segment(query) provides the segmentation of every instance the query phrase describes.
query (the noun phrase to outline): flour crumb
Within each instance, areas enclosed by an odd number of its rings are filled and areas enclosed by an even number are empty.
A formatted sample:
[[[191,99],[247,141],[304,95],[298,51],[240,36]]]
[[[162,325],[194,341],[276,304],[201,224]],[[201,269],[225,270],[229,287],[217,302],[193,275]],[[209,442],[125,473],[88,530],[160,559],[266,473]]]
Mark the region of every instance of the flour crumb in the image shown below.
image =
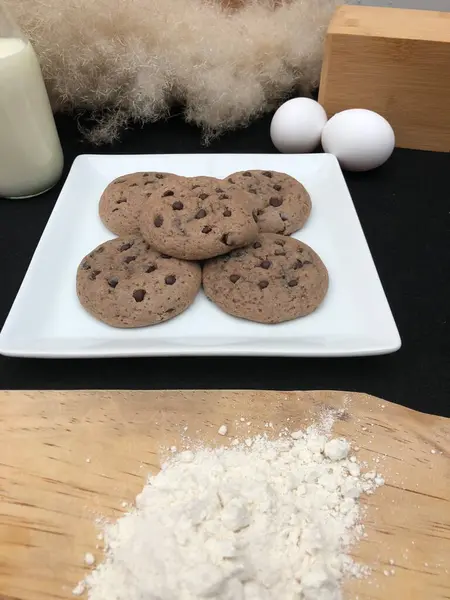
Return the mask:
[[[240,441],[233,439],[230,446],[190,450],[170,455],[157,475],[149,477],[147,485],[137,497],[135,506],[115,523],[104,524],[105,558],[74,590],[88,590],[89,600],[156,598],[163,600],[178,598],[185,600],[291,600],[337,600],[342,598],[341,585],[349,577],[367,577],[369,568],[355,563],[350,556],[351,547],[361,538],[367,536],[362,523],[364,511],[359,502],[360,496],[374,492],[383,479],[375,473],[367,479],[361,472],[363,465],[348,458],[350,444],[343,438],[331,439],[330,416],[326,421],[307,428],[297,437],[286,431],[284,436],[270,441],[267,432]]]
[[[431,449],[431,453],[434,454],[438,453],[437,452],[436,449],[432,448],[434,449]]]
[[[335,438],[325,444],[324,451],[326,457],[333,461],[339,461],[347,457],[350,449],[350,445],[346,439],[340,438]]]
[[[224,424],[219,427],[218,432],[219,435],[224,436],[227,434],[228,430],[227,426]]]
[[[86,589],[86,585],[84,581],[80,581],[72,591],[72,595],[76,596],[80,596],[83,595]]]
[[[86,463],[91,463],[91,458],[87,457],[89,458],[86,458]]]
[[[241,417],[240,420],[243,424],[245,422],[245,418],[243,417]]]
[[[95,565],[94,564],[95,562],[95,558],[93,554],[89,552],[87,552],[84,556],[84,563],[89,566]]]

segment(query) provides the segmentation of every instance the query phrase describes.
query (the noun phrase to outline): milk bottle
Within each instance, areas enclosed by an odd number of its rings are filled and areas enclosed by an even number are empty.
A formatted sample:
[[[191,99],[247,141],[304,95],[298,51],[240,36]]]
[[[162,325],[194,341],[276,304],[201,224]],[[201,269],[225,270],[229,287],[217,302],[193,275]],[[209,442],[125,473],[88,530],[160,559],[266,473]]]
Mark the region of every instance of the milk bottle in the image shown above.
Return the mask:
[[[31,45],[14,23],[0,0],[0,197],[23,198],[37,195],[51,188],[60,178],[63,166],[63,155],[48,97],[37,57]]]

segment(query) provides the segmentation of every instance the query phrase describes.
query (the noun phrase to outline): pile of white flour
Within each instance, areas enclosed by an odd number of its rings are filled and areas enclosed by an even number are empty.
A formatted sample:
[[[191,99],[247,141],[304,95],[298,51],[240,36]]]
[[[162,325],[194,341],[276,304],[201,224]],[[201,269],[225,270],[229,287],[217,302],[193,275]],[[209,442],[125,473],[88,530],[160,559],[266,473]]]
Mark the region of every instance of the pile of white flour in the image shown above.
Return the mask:
[[[364,493],[371,493],[384,481],[374,472],[363,475],[346,439],[330,439],[314,427],[274,441],[262,435],[232,447],[181,452],[168,459],[157,476],[151,477],[143,491],[136,499],[136,508],[105,529],[106,559],[84,580],[91,600],[185,600],[204,599],[239,600],[341,600],[341,580],[347,576],[362,576],[365,568],[354,564],[348,554],[349,549],[363,534],[358,497]]]

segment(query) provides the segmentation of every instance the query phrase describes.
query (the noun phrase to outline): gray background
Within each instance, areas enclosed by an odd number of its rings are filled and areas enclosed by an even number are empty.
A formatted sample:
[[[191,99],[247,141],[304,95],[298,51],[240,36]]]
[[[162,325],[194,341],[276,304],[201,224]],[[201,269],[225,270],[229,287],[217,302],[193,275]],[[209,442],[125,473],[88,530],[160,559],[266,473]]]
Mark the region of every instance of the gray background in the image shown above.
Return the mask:
[[[353,0],[347,3],[377,6],[390,6],[400,8],[409,8],[426,9],[442,11],[450,11],[450,0]]]

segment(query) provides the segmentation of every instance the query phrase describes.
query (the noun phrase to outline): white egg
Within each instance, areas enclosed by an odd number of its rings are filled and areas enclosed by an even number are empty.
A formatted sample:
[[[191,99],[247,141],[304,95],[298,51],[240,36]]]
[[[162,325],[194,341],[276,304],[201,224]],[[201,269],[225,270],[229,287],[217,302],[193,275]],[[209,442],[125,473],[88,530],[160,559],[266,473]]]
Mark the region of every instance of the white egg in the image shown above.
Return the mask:
[[[321,137],[322,131],[327,121],[327,116],[325,111],[319,103],[309,98],[294,98],[281,105],[274,115],[271,123],[270,134],[273,143],[280,152],[289,153],[304,153],[313,151],[319,145]]]
[[[325,126],[322,133],[322,146],[325,152],[335,155],[344,169],[351,171],[366,171],[380,166],[390,157],[395,146],[395,137],[393,129],[386,119],[377,113],[366,109],[349,109],[336,114],[328,122]]]

